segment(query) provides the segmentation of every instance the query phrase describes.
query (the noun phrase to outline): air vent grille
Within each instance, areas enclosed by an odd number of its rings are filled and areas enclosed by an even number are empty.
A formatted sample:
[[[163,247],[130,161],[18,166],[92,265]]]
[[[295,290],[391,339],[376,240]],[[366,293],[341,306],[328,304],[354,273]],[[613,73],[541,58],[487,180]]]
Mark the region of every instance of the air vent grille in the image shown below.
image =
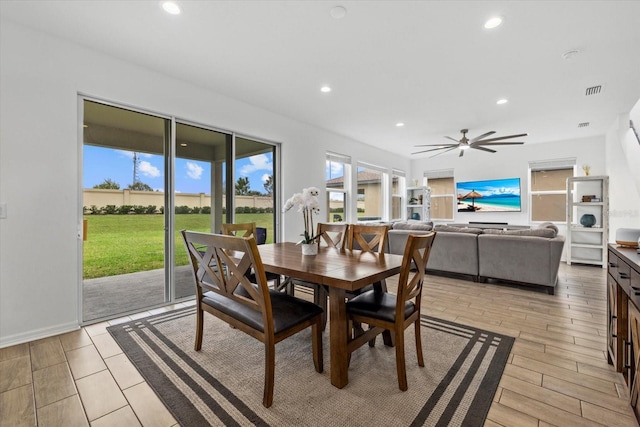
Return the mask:
[[[588,96],[595,95],[600,93],[602,89],[602,86],[600,85],[596,85],[598,86],[593,86],[586,89],[585,95]]]
[[[590,123],[591,122],[581,122],[583,123],[579,123],[578,126],[580,128],[588,127]]]

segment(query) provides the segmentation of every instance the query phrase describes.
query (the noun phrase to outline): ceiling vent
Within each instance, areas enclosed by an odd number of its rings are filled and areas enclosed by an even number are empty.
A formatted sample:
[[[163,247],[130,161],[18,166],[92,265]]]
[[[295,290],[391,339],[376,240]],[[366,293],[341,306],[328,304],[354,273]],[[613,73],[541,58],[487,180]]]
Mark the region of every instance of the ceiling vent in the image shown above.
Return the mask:
[[[581,122],[583,123],[579,123],[578,126],[580,128],[588,127],[590,123],[591,122]]]
[[[596,85],[598,86],[593,86],[586,89],[585,95],[588,96],[595,95],[600,93],[602,89],[602,86],[600,85]]]

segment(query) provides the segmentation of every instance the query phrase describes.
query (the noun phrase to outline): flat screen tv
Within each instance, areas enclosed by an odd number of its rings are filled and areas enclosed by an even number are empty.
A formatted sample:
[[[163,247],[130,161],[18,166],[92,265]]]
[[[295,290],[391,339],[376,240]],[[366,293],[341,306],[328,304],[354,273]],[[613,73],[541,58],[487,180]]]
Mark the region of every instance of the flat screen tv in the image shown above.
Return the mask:
[[[456,182],[457,202],[458,212],[496,212],[521,211],[521,201],[520,178],[510,178],[508,179],[501,179],[480,181],[460,182]]]

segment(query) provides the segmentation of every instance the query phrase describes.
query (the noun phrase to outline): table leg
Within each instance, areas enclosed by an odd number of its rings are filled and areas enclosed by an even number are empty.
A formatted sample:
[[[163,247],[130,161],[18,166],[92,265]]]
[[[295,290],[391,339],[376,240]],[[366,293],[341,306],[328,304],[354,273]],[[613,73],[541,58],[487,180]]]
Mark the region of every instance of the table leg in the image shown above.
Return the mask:
[[[329,287],[330,319],[330,347],[331,383],[338,388],[342,388],[348,384],[348,367],[347,336],[348,328],[347,321],[345,299],[345,291],[339,288]]]

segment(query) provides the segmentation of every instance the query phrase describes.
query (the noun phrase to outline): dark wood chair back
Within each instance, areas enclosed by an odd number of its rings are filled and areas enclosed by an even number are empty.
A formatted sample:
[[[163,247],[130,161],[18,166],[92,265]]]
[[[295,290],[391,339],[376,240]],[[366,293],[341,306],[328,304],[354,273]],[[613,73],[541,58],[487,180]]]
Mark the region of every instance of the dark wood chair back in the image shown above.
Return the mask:
[[[318,242],[320,246],[326,246],[341,249],[345,248],[348,237],[349,224],[318,223],[317,228],[317,233],[320,237]]]
[[[255,221],[250,223],[237,223],[239,224],[232,223],[228,223],[222,224],[222,234],[234,236],[245,237],[256,237],[257,233],[257,229]]]
[[[409,235],[403,257],[403,261],[399,278],[397,295],[389,293],[380,294],[373,290],[362,293],[347,302],[347,314],[350,326],[350,336],[347,348],[349,354],[368,342],[370,346],[374,345],[376,336],[381,333],[392,334],[396,349],[396,364],[399,388],[404,391],[408,389],[404,349],[404,330],[414,323],[417,358],[419,366],[424,367],[420,328],[421,298],[425,275],[426,267],[436,233],[432,232],[424,235]],[[369,328],[366,332],[355,326],[364,323],[369,324]]]
[[[265,344],[265,383],[263,397],[263,406],[270,407],[273,400],[275,368],[275,344],[290,336],[311,326],[312,330],[312,348],[314,365],[317,372],[323,372],[322,337],[322,309],[315,304],[278,292],[269,290],[266,275],[254,237],[241,237],[195,232],[182,230],[182,234],[192,268],[197,290],[195,348],[196,352],[201,349],[203,337],[205,311],[259,340]],[[254,279],[255,284],[248,278],[249,272]]]
[[[255,222],[251,222],[249,223],[228,223],[222,224],[222,234],[231,236],[248,237],[254,237],[258,245],[266,243],[266,229],[264,228],[257,227]],[[279,274],[271,273],[266,273],[267,279],[269,281],[275,281],[275,288],[280,290],[281,284],[281,277]],[[249,275],[250,280],[255,280],[253,277]]]
[[[352,224],[349,227],[348,250],[358,249],[369,252],[383,253],[387,248],[387,241],[389,226],[385,225],[374,225]]]

